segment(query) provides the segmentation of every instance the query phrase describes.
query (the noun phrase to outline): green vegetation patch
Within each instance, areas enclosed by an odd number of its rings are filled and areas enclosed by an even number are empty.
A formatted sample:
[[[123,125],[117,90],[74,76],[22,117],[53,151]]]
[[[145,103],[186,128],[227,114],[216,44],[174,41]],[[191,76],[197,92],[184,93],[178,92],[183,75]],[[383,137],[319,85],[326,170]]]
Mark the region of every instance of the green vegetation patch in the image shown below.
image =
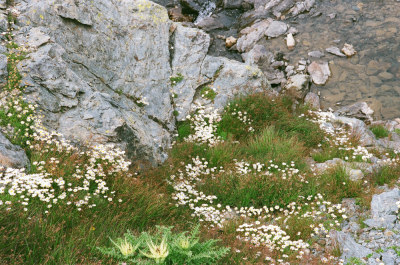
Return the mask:
[[[216,92],[211,88],[207,86],[206,86],[202,88],[200,94],[201,92],[201,96],[206,99],[211,100],[211,101],[214,100],[218,93]]]
[[[171,85],[174,86],[178,83],[182,81],[184,78],[182,74],[180,73],[179,73],[175,76],[171,76],[170,79]]]
[[[378,138],[384,138],[389,136],[389,131],[382,125],[374,125],[376,126],[371,126],[370,129],[376,137],[376,138],[380,139]]]
[[[102,247],[98,249],[101,253],[112,257],[117,260],[127,261],[130,264],[185,264],[191,265],[198,264],[215,264],[218,260],[229,252],[229,248],[223,248],[215,246],[216,240],[209,240],[201,242],[199,236],[199,226],[195,227],[192,232],[172,233],[172,227],[163,227],[157,226],[157,231],[153,234],[146,232],[142,232],[139,236],[135,236],[129,231],[125,233],[124,238],[119,238],[115,240],[111,239],[112,247],[106,248]]]
[[[305,114],[309,110],[305,108],[292,109],[293,103],[292,99],[287,96],[274,97],[264,93],[259,93],[253,95],[240,97],[229,104],[226,108],[223,116],[218,128],[218,132],[226,132],[228,136],[236,140],[240,140],[248,137],[249,128],[251,127],[256,134],[262,131],[265,127],[273,125],[278,132],[285,133],[298,138],[307,147],[315,147],[323,141],[324,134],[320,129],[318,125],[308,120]],[[245,123],[242,118],[238,117],[249,116]]]

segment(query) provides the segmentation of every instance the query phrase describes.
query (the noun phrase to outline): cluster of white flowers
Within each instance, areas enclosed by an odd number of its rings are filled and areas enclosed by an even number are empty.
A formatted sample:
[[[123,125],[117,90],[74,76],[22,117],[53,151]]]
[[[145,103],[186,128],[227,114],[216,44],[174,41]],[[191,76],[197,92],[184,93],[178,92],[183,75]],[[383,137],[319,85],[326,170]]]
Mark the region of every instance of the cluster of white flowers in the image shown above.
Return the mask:
[[[390,157],[389,153],[385,153],[383,154],[385,158],[381,159],[378,160],[377,163],[383,166],[396,166],[400,164],[400,155],[399,157],[400,151],[396,150],[393,150],[393,155],[394,153],[395,157]]]
[[[309,227],[313,229],[312,237],[316,236],[323,237],[329,237],[328,232],[331,228],[340,226],[339,218],[346,219],[345,209],[339,204],[332,205],[332,203],[323,200],[323,196],[319,193],[315,198],[312,196],[307,197],[305,203],[301,204],[294,202],[290,203],[284,208],[277,205],[273,207],[263,207],[262,212],[258,212],[256,221],[249,223],[247,222],[240,225],[236,232],[242,233],[237,238],[248,241],[258,246],[264,245],[273,250],[278,250],[282,252],[289,249],[298,253],[297,258],[300,259],[309,245],[302,240],[293,240],[286,234],[285,229],[290,229],[288,222],[291,218],[295,218],[296,222],[301,222],[301,219],[308,219],[313,220]],[[296,235],[301,236],[300,230]],[[267,219],[271,222],[266,223]]]
[[[290,164],[283,162],[279,164],[271,160],[266,164],[259,163],[259,162],[251,164],[248,162],[235,160],[236,173],[240,175],[246,175],[251,173],[269,176],[275,175],[277,174],[281,176],[281,178],[285,180],[296,176],[298,180],[302,182],[307,182],[305,179],[305,175],[300,173],[300,170],[296,168],[295,162],[291,160]]]
[[[282,252],[285,250],[289,250],[297,252],[309,248],[309,244],[301,240],[296,240],[292,241],[285,231],[276,225],[269,225],[261,224],[258,220],[254,223],[249,224],[245,223],[239,226],[239,228],[235,231],[240,232],[244,235],[237,237],[242,240],[248,241],[257,246],[263,245],[267,246],[271,250],[277,250]]]
[[[60,134],[44,130],[39,120],[35,120],[32,145],[28,146],[34,151],[47,152],[56,156],[50,157],[45,161],[35,161],[32,163],[37,173],[32,174],[28,174],[22,169],[14,169],[8,168],[2,171],[0,175],[0,194],[7,194],[14,197],[13,202],[27,206],[31,200],[37,199],[48,204],[46,208],[50,208],[54,205],[64,203],[68,205],[75,205],[77,210],[81,210],[85,205],[91,208],[97,205],[90,202],[95,198],[103,198],[111,201],[114,196],[114,192],[110,190],[106,180],[115,173],[122,173],[127,171],[130,163],[124,159],[124,153],[116,148],[109,146],[98,145],[91,148],[84,152],[79,152],[77,148],[73,146],[67,141],[63,139],[59,140]],[[58,155],[74,156],[84,158],[84,162],[77,164],[70,176],[63,178],[57,176],[57,170],[61,165]]]
[[[208,144],[209,146],[213,146],[223,141],[220,137],[216,135],[217,128],[217,124],[221,119],[221,117],[217,110],[211,107],[207,108],[207,109],[203,106],[198,106],[196,111],[192,116],[188,115],[187,118],[191,121],[191,125],[194,133],[188,136],[185,140],[189,142],[193,142],[197,143]]]
[[[98,145],[85,147],[85,151],[80,151],[68,141],[63,138],[61,134],[48,131],[42,124],[40,117],[35,114],[36,105],[27,103],[22,96],[22,89],[18,80],[18,75],[14,64],[9,79],[7,89],[3,90],[0,96],[0,111],[10,123],[3,126],[4,132],[11,140],[17,140],[34,154],[42,154],[33,156],[32,167],[32,173],[28,173],[23,169],[0,168],[0,195],[5,201],[0,200],[0,204],[7,204],[9,210],[13,204],[22,204],[26,212],[29,204],[34,200],[42,201],[49,209],[58,204],[74,205],[79,212],[84,206],[91,208],[95,206],[94,199],[103,198],[112,202],[115,192],[110,190],[107,179],[127,171],[130,164],[124,157],[124,153],[113,146]],[[76,157],[75,168],[68,169],[71,173],[61,177],[59,171],[64,157]],[[36,157],[42,157],[44,161],[35,161]]]
[[[323,256],[321,258],[321,262],[325,264],[331,264],[344,265],[344,260],[340,259],[337,257],[331,255],[327,255],[327,257]]]
[[[244,125],[246,125],[250,126],[248,129],[249,132],[254,132],[254,128],[252,127],[251,127],[253,121],[251,119],[248,115],[249,114],[245,111],[242,112],[242,111],[235,109],[234,108],[232,113],[231,111],[231,115],[238,118]],[[230,105],[229,103],[228,106]]]
[[[319,194],[315,197],[299,198],[305,201],[301,204],[293,202],[284,207],[278,205],[270,206],[263,206],[262,208],[248,207],[238,207],[219,204],[217,196],[205,194],[197,189],[197,185],[203,181],[205,176],[212,177],[222,171],[222,168],[209,168],[207,161],[203,158],[196,157],[192,159],[192,163],[185,165],[185,170],[180,170],[177,175],[172,175],[170,182],[174,189],[173,198],[176,202],[176,206],[188,206],[192,211],[192,216],[199,218],[200,222],[206,222],[212,227],[224,227],[227,221],[234,219],[242,223],[236,230],[239,239],[248,241],[258,246],[265,246],[272,250],[277,250],[281,252],[283,260],[285,259],[284,252],[288,250],[297,252],[299,260],[310,246],[303,240],[291,240],[285,230],[290,228],[288,224],[291,218],[312,220],[310,227],[313,231],[311,236],[328,237],[328,232],[331,228],[340,226],[339,218],[346,219],[345,210],[340,204],[335,205],[323,199],[323,195]],[[273,172],[282,176],[293,176],[300,175],[293,162],[289,165],[285,163],[281,165],[274,164],[272,160],[268,165],[257,163],[252,164],[242,161],[236,161],[235,166],[238,174],[272,174]]]
[[[149,105],[149,102],[148,102],[146,97],[139,97],[139,99],[135,102],[138,104],[146,106]]]
[[[353,146],[350,140],[351,132],[347,129],[341,126],[334,126],[330,121],[335,119],[335,115],[331,112],[309,111],[309,113],[312,118],[308,120],[318,124],[320,128],[324,131],[326,135],[325,140],[331,144],[329,145],[336,146],[340,150],[350,151],[352,153],[351,158],[355,160],[358,156],[364,161],[368,161],[373,155],[363,146]],[[349,157],[346,158],[344,160],[349,160]]]

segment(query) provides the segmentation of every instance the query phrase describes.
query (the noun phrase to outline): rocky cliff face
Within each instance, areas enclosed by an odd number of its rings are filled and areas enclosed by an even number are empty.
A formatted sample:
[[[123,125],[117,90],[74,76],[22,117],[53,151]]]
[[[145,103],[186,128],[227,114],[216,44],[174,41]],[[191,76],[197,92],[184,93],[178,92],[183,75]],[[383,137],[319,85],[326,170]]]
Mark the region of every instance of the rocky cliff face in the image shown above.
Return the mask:
[[[44,117],[44,124],[70,138],[85,142],[116,143],[124,149],[130,157],[155,163],[165,160],[166,152],[175,129],[175,121],[184,119],[188,113],[194,109],[195,102],[220,108],[231,98],[238,93],[248,93],[271,88],[268,81],[258,68],[224,58],[208,56],[207,52],[210,44],[210,36],[201,30],[187,27],[169,20],[166,8],[146,0],[94,0],[89,2],[82,0],[17,0],[11,10],[17,22],[14,26],[14,39],[18,45],[25,47],[28,51],[27,58],[18,65],[25,87],[25,93],[28,100],[37,103]],[[202,98],[201,88],[209,87],[215,91],[215,98]],[[176,82],[171,83],[170,77],[180,77]]]

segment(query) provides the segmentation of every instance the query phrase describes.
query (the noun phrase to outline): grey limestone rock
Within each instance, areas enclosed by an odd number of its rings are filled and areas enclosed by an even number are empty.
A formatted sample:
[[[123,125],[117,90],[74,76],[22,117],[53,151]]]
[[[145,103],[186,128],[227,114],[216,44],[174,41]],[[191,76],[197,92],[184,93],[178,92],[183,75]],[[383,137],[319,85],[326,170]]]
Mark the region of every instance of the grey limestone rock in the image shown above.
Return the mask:
[[[307,69],[309,73],[311,76],[313,82],[318,85],[324,85],[327,81],[331,74],[328,62],[312,62],[308,67]]]
[[[185,27],[181,24],[170,22],[166,8],[147,0],[95,0],[91,1],[75,0],[19,0],[19,4],[15,6],[18,14],[18,29],[15,33],[15,41],[30,50],[27,58],[19,63],[18,68],[22,75],[26,98],[30,101],[38,104],[44,116],[44,124],[70,138],[84,142],[113,143],[124,149],[131,158],[150,161],[156,163],[165,160],[175,126],[174,110],[179,112],[177,120],[181,120],[188,114],[201,87],[205,85],[214,85],[218,94],[214,101],[205,103],[221,108],[230,98],[239,93],[247,93],[264,90],[270,87],[268,81],[258,68],[223,58],[206,56],[210,43],[209,35],[198,29]],[[179,74],[184,78],[172,86],[170,78]]]
[[[165,8],[146,0],[134,1],[96,0],[88,2],[80,1],[26,0],[16,7],[20,14],[18,18],[20,30],[16,32],[16,42],[32,50],[26,59],[17,66],[24,77],[23,81],[26,86],[26,96],[29,100],[38,103],[44,114],[45,125],[75,139],[86,142],[119,143],[122,147],[130,144],[121,134],[131,134],[135,144],[141,159],[157,162],[165,159],[166,150],[169,146],[170,132],[174,129],[173,109],[170,98],[170,78],[171,74],[169,44],[171,22]]]
[[[308,104],[313,108],[319,110],[321,106],[320,105],[320,100],[318,95],[312,92],[310,92],[306,94],[304,101],[304,103]]]
[[[265,32],[265,35],[271,38],[279,37],[280,36],[284,34],[285,34],[288,29],[288,27],[286,23],[279,21],[272,21]]]
[[[242,52],[242,57],[246,64],[251,64],[249,65],[265,62],[272,62],[274,59],[274,55],[265,48],[265,46],[256,44],[249,52],[243,53]]]
[[[210,36],[203,31],[198,29],[185,27],[179,24],[178,23],[173,36],[174,46],[172,65],[173,76],[181,75],[183,77],[182,81],[172,85],[172,90],[175,94],[174,103],[176,104],[176,108],[179,114],[177,118],[180,120],[184,119],[189,113],[190,107],[197,87],[205,81],[200,79],[199,79],[201,67],[206,56],[210,43]]]
[[[244,29],[240,32],[241,34],[240,38],[237,41],[237,48],[239,52],[247,52],[251,50],[254,46],[265,34],[268,29],[270,24],[271,24],[271,19],[265,19],[250,26]]]
[[[285,86],[285,89],[288,90],[292,91],[299,98],[304,98],[305,96],[309,91],[310,79],[309,75],[303,74],[295,74],[297,75],[290,76]]]
[[[389,228],[393,228],[395,222],[397,218],[398,205],[397,207],[396,201],[400,201],[400,192],[398,188],[393,189],[393,190],[379,194],[375,194],[372,199],[371,204],[371,212],[372,218],[365,221],[368,226],[380,228],[381,227]]]
[[[333,229],[330,233],[330,236],[335,239],[339,245],[342,254],[341,258],[345,260],[352,257],[361,258],[363,258],[372,253],[373,252],[369,249],[357,243],[350,234],[342,232],[343,231],[333,231]]]
[[[373,120],[372,116],[374,112],[368,105],[366,102],[359,102],[352,104],[341,108],[334,112],[337,114],[343,116],[356,118],[367,122],[371,122]]]
[[[341,57],[346,57],[346,55],[342,53],[338,47],[337,47],[331,46],[333,47],[326,48],[326,51],[331,54]]]
[[[0,166],[4,167],[15,168],[28,168],[29,166],[29,161],[27,156],[25,152],[21,147],[14,145],[1,133],[0,134]]]
[[[338,122],[344,124],[346,124],[351,127],[351,129],[354,133],[360,137],[359,140],[361,145],[364,146],[372,146],[376,144],[376,139],[374,135],[368,128],[364,122],[358,119],[354,118],[344,117],[335,115],[333,119],[332,117],[332,122]]]
[[[210,102],[204,102],[204,103],[212,106],[217,109],[221,109],[232,99],[237,95],[241,94],[242,95],[271,90],[270,85],[266,77],[258,67],[244,64],[236,61],[221,57],[206,56],[206,57],[202,66],[202,72],[203,80],[209,80],[209,84],[217,93],[215,99]],[[200,97],[194,103],[198,103],[205,100]]]

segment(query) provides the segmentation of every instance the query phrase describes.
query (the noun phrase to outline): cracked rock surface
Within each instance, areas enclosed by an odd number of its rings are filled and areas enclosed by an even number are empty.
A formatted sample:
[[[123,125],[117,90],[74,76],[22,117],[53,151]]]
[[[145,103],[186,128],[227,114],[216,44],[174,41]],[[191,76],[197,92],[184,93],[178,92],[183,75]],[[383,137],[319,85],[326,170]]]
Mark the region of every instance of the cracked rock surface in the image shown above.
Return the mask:
[[[200,29],[189,28],[169,20],[166,8],[150,1],[112,0],[77,1],[67,0],[16,0],[13,8],[17,18],[17,23],[14,27],[15,41],[28,50],[27,58],[18,65],[19,70],[23,77],[23,83],[26,87],[25,93],[28,100],[38,104],[44,116],[44,124],[70,138],[84,142],[115,143],[127,152],[128,156],[134,159],[149,161],[155,164],[166,159],[166,151],[170,144],[175,128],[175,111],[179,120],[183,119],[193,107],[196,92],[204,83],[213,88],[218,95],[214,102],[207,103],[221,108],[235,94],[259,90],[270,89],[269,84],[265,77],[255,66],[250,68],[239,62],[231,64],[224,58],[206,56],[209,46],[209,35]],[[175,86],[171,85],[170,77],[180,74],[184,79]],[[239,78],[233,79],[229,72],[240,72]],[[214,73],[218,70],[223,74],[217,77]],[[214,70],[212,76],[207,75]]]

